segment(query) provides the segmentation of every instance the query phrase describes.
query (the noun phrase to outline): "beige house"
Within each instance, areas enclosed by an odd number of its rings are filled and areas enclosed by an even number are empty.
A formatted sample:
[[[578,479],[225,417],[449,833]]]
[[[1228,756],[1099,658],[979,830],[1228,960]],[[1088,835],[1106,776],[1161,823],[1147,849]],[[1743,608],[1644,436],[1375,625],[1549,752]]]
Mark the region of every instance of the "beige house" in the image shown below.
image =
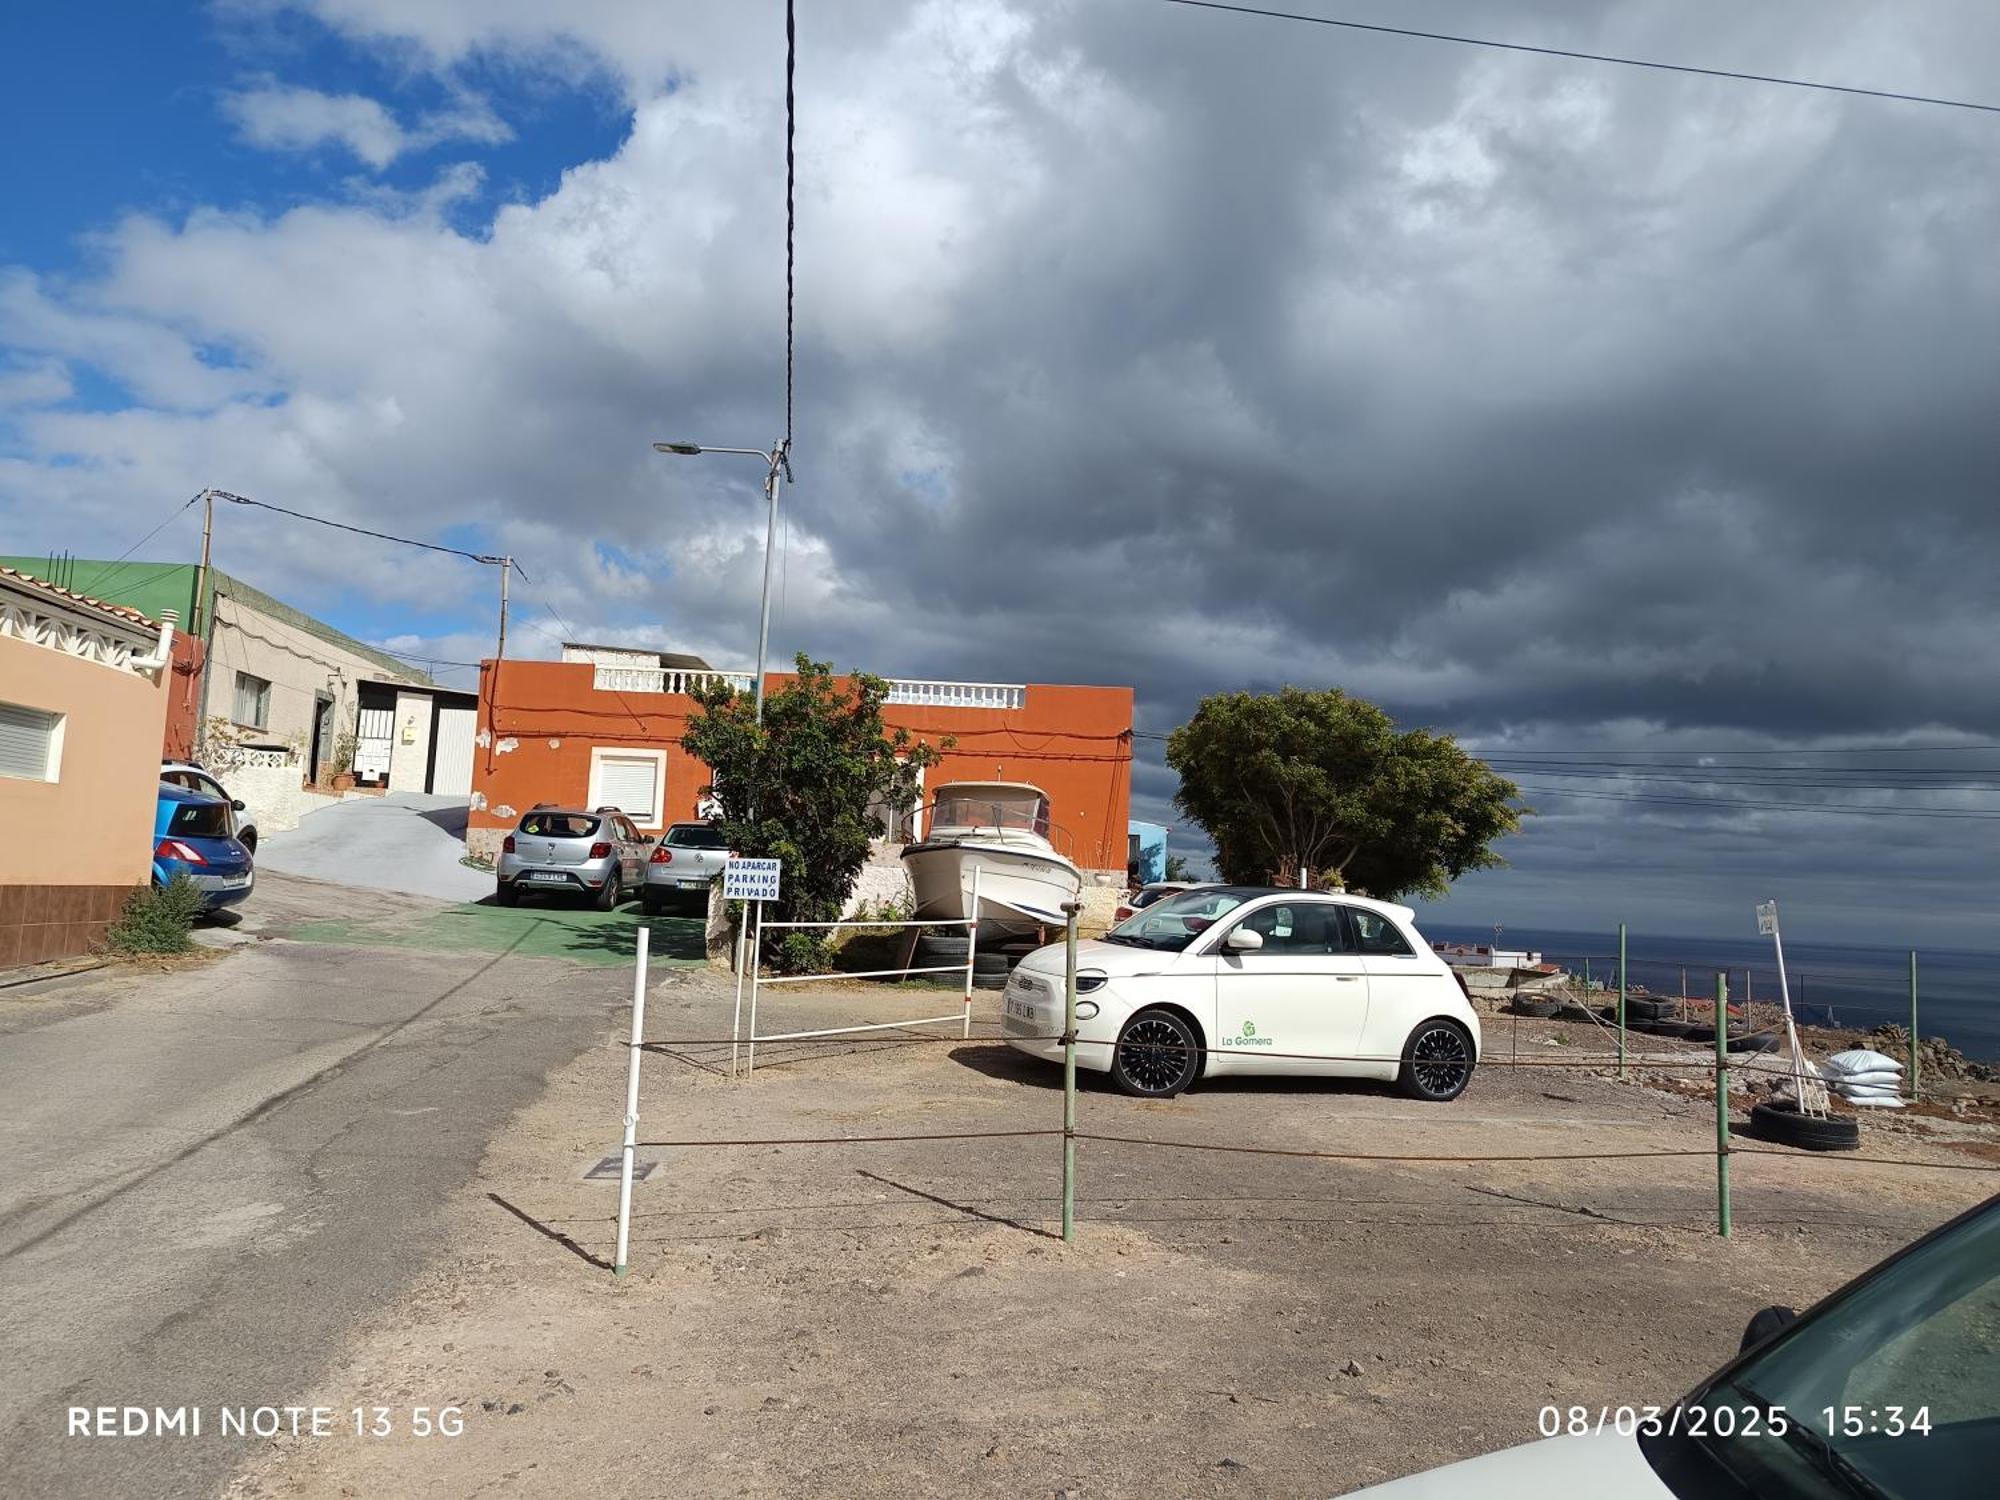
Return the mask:
[[[135,610],[80,595],[0,565],[0,824],[12,832],[0,842],[0,969],[81,954],[101,941],[128,894],[149,879],[159,780],[159,751],[168,698],[173,622],[157,623]]]

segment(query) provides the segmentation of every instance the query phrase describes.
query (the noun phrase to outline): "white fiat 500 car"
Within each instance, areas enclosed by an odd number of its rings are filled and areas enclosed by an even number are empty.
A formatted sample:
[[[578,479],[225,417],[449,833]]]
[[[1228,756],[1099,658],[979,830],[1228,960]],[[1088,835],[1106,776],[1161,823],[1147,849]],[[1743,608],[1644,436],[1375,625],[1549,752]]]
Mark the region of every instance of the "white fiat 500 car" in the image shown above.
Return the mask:
[[[1101,938],[1078,945],[1078,1066],[1104,1071],[1127,1094],[1170,1097],[1199,1079],[1236,1074],[1349,1077],[1395,1081],[1416,1098],[1442,1103],[1465,1089],[1478,1056],[1480,1027],[1462,982],[1416,932],[1410,908],[1349,895],[1218,884],[1184,891],[1141,909]],[[1041,1059],[1061,1061],[1065,998],[1065,947],[1053,944],[1030,955],[1014,970],[1003,997],[1003,1036],[1011,1046]]]

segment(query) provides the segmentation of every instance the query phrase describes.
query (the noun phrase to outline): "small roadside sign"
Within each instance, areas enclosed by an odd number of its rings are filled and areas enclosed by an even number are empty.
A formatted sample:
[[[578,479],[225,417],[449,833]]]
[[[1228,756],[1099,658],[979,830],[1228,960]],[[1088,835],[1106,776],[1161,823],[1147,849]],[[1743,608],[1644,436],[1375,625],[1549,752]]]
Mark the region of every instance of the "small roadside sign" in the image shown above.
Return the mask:
[[[726,900],[763,901],[779,900],[782,862],[777,859],[731,857],[724,862],[724,896]]]
[[[1774,935],[1778,929],[1777,906],[1775,901],[1759,904],[1756,908],[1759,935]]]

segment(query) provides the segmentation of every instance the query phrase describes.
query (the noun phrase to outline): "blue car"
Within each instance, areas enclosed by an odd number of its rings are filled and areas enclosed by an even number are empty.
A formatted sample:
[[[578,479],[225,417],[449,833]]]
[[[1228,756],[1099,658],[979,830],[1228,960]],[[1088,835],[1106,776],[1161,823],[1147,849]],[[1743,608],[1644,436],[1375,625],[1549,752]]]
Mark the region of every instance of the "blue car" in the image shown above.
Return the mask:
[[[186,874],[202,892],[204,910],[213,910],[242,901],[254,888],[254,856],[235,836],[234,810],[228,801],[163,782],[159,787],[152,869],[154,883],[164,886],[179,874]]]

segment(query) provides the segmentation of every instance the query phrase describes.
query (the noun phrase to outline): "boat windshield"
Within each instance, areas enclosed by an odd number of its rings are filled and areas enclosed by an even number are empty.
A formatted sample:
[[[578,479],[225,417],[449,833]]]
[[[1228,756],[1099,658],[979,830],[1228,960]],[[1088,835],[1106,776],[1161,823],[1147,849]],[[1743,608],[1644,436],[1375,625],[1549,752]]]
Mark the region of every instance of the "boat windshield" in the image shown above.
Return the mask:
[[[1177,892],[1139,910],[1108,933],[1104,940],[1130,946],[1177,952],[1184,950],[1216,921],[1260,891],[1212,885]]]
[[[935,829],[987,829],[1029,832],[1047,840],[1050,833],[1050,804],[1047,796],[1031,789],[1012,790],[994,787],[968,787],[961,789],[948,787],[939,791],[930,825]]]

